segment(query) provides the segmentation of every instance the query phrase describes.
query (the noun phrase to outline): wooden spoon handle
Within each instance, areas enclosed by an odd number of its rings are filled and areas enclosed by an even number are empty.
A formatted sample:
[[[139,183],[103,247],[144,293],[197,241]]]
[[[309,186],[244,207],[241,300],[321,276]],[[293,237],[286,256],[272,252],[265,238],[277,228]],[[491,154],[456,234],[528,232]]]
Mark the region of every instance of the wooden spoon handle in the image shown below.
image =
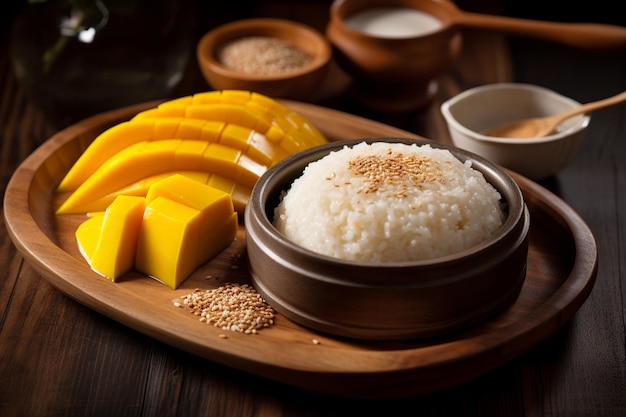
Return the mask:
[[[596,110],[620,103],[626,100],[626,91],[625,91],[618,94],[608,98],[584,104],[579,107],[570,110],[559,114],[559,115],[554,116],[554,121],[560,124],[563,121],[573,116],[580,114],[586,114]]]
[[[455,17],[454,23],[460,26],[495,30],[510,34],[544,39],[584,49],[597,50],[626,49],[626,27],[606,24],[584,23],[569,23],[551,22],[474,13],[460,11]]]

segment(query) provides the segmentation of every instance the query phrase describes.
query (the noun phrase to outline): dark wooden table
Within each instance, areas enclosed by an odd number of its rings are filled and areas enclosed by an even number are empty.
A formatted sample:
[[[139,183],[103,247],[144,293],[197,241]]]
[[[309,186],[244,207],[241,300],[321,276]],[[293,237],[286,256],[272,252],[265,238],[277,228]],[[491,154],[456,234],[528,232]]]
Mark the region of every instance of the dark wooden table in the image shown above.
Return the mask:
[[[0,356],[0,416],[255,416],[411,416],[626,416],[626,193],[626,105],[594,113],[583,147],[572,164],[556,176],[541,182],[578,212],[596,236],[599,253],[599,269],[594,289],[572,320],[559,331],[509,363],[470,382],[430,395],[390,400],[350,400],[304,391],[204,360],[136,332],[73,301],[40,277],[15,249],[7,234],[3,216],[0,225]],[[582,102],[603,98],[626,89],[626,51],[615,53],[588,52],[535,40],[509,38],[479,31],[466,31],[464,52],[455,66],[440,78],[440,91],[431,106],[413,114],[398,116],[373,114],[352,105],[334,89],[315,103],[356,113],[444,142],[450,139],[438,109],[442,100],[464,89],[485,83],[507,81],[529,82],[551,88]],[[8,31],[3,28],[0,46],[0,165],[2,192],[19,163],[58,129],[25,95],[13,76],[8,51]],[[328,2],[301,2],[266,2],[264,7],[246,12],[290,18],[323,28]],[[208,89],[193,67],[184,93]],[[478,12],[499,2],[487,2],[475,7]],[[613,18],[594,9],[593,18]]]

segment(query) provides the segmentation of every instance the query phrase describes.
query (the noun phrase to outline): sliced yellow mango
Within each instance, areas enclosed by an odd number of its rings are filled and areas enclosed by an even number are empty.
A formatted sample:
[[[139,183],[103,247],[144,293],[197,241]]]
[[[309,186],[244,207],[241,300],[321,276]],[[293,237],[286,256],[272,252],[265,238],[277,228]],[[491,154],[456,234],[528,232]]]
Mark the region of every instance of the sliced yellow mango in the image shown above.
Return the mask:
[[[280,103],[266,96],[261,95],[257,93],[251,93],[250,99],[245,105],[256,113],[265,114],[272,117],[274,122],[274,126],[282,133],[282,137],[293,142],[300,143],[298,150],[302,150],[314,146],[327,143],[327,139],[310,123],[305,118],[289,109]],[[287,150],[291,146],[287,146]]]
[[[279,108],[280,104],[267,96],[268,103],[270,103],[272,107],[265,107],[259,103],[251,101],[252,95],[251,91],[241,90],[218,90],[214,91],[204,92],[185,97],[181,100],[174,100],[177,105],[202,105],[223,103],[236,104],[247,107],[254,112],[261,115],[268,120],[273,121],[268,131],[262,132],[267,138],[273,142],[278,143],[283,139],[284,131],[280,126],[292,126],[285,121],[275,120],[279,114],[275,110]]]
[[[245,96],[248,100],[244,104],[256,113],[263,114],[272,118],[275,127],[285,135],[294,138],[295,141],[304,143],[305,148],[317,145],[327,143],[325,136],[301,115],[291,110],[286,106],[275,100],[267,96],[253,92],[245,92],[234,90],[223,90],[221,96],[223,102],[229,102],[242,103]]]
[[[153,185],[146,196],[146,208],[139,238],[135,263],[136,269],[162,282],[173,289],[177,288],[196,268],[216,255],[230,244],[236,236],[238,220],[229,194],[180,175],[173,175]]]
[[[269,168],[256,162],[238,150],[218,144],[199,141],[173,139],[153,142],[141,142],[133,145],[117,153],[103,164],[72,193],[57,211],[58,214],[73,213],[76,209],[147,177],[167,172],[178,171],[204,171],[223,176],[248,188],[252,188],[260,176]]]
[[[148,130],[145,134],[141,136],[143,139],[135,138],[134,142],[137,142],[141,140],[157,140],[177,138],[186,139],[193,139],[191,138],[181,137],[177,136],[177,132],[179,131],[180,125],[186,119],[180,118],[164,118],[160,119],[152,119],[154,124],[152,133]],[[94,140],[90,146],[96,148],[100,145],[99,151],[103,151],[106,149],[110,149],[111,144],[110,142],[119,140],[124,141],[121,137],[129,136],[129,132],[122,129],[120,129],[114,137],[116,139],[100,139],[100,136],[104,136],[104,133]],[[150,123],[150,119],[141,120],[146,123]],[[114,146],[117,151],[121,150],[118,146]],[[115,153],[110,150],[107,151],[110,154]],[[88,150],[86,151],[95,152],[95,150]],[[135,123],[125,122],[131,125]],[[126,141],[133,140],[127,138]]]
[[[268,140],[266,136],[253,130],[234,124],[227,124],[221,133],[219,143],[242,151],[256,161],[266,165],[271,166],[283,159],[291,153]]]
[[[222,109],[228,113],[234,108],[244,107],[268,122],[272,126],[267,130],[260,131],[271,140],[280,140],[286,135],[292,137],[295,142],[301,143],[306,147],[327,143],[325,136],[299,113],[293,111],[281,103],[267,96],[254,92],[242,90],[222,90],[199,93],[163,103],[158,107],[169,112],[176,110],[176,115],[189,117],[190,113],[196,112],[197,116],[204,117],[209,115],[209,111],[200,109],[213,106],[214,109],[220,109],[219,105],[225,105]],[[152,117],[158,113],[148,109]],[[144,117],[147,115],[141,113],[135,117]],[[289,143],[288,149],[292,148],[293,144]],[[239,123],[247,123],[240,119]],[[190,110],[185,109],[190,106]]]
[[[262,134],[258,132],[243,126],[208,120],[177,118],[164,118],[160,119],[141,119],[131,122],[124,122],[109,129],[96,138],[75,163],[58,186],[58,191],[73,191],[91,174],[110,157],[137,142],[173,139],[196,140],[219,143],[242,151],[260,164],[271,166],[293,152],[293,145],[286,150]]]
[[[149,205],[157,199],[163,197],[182,204],[196,210],[202,210],[210,208],[210,213],[214,216],[220,218],[229,218],[234,211],[234,207],[229,193],[224,192],[191,179],[180,174],[174,174],[163,179],[157,182],[150,187],[145,198],[146,204]]]
[[[81,205],[65,208],[62,214],[77,214],[88,213],[92,214],[102,212],[120,195],[138,196],[145,197],[149,189],[157,182],[175,174],[180,174],[184,176],[221,190],[230,194],[232,199],[235,211],[242,216],[251,194],[252,189],[237,183],[230,179],[219,175],[204,171],[173,171],[171,172],[166,172],[142,178],[134,183],[117,190],[104,196]]]
[[[101,165],[112,156],[130,146],[139,142],[169,139],[204,140],[212,142],[218,142],[225,123],[221,122],[176,118],[164,118],[162,119],[145,119],[129,122],[124,122],[107,129],[94,140],[74,164],[62,180],[58,187],[58,191],[70,191],[74,190]]]
[[[246,90],[221,90],[221,102],[226,103],[238,103],[245,104],[250,100],[251,92]]]
[[[161,104],[156,108],[143,111],[134,116],[131,120],[150,119],[155,118],[176,117],[220,121],[234,124],[238,124],[260,132],[266,132],[272,124],[272,119],[263,114],[255,112],[243,105],[223,103],[201,105],[195,104],[186,105],[179,102],[166,102]]]
[[[323,144],[327,142],[327,138],[313,125],[300,114],[291,110],[288,107],[273,99],[264,95],[253,92],[250,95],[250,102],[258,104],[260,108],[264,108],[275,113],[281,115],[285,119],[291,122],[294,130],[301,134],[311,137],[313,144]]]
[[[167,101],[155,108],[137,114],[133,119],[110,128],[95,139],[74,164],[58,186],[58,191],[73,192],[56,213],[69,213],[102,211],[118,195],[144,195],[155,177],[176,172],[194,172],[212,176],[229,189],[239,212],[248,202],[249,192],[260,175],[269,167],[291,154],[325,142],[324,136],[302,117],[277,101],[257,93],[241,90],[223,90],[206,92]],[[161,145],[146,145],[161,140]]]
[[[106,210],[104,214],[91,217],[78,227],[75,234],[81,253],[94,271],[111,280],[115,281],[134,266],[137,246],[140,230],[144,213],[145,201],[144,197],[124,196],[118,196]]]
[[[164,110],[160,117],[168,115],[175,115],[179,117],[189,117],[193,114],[198,117],[209,117],[213,118],[223,110],[230,117],[235,117],[243,110],[237,110],[237,113],[230,115],[230,111],[239,107],[246,108],[245,115],[249,111],[266,121],[272,126],[267,130],[260,130],[271,140],[280,140],[286,134],[294,138],[294,141],[303,143],[306,148],[328,142],[325,136],[301,115],[291,110],[286,106],[267,96],[258,93],[242,90],[224,90],[200,93],[165,102],[157,107]],[[134,117],[156,117],[160,113],[152,109],[138,114]],[[240,118],[237,123],[242,124],[252,121]],[[258,130],[260,126],[256,127],[246,124],[244,126],[254,128]],[[219,113],[212,113],[209,108],[215,109]]]
[[[217,124],[216,128],[205,129],[205,126],[209,121],[193,119],[182,119],[179,123],[176,132],[168,138],[163,139],[196,139],[198,140],[203,139],[202,135],[206,132],[214,133],[222,130],[225,123],[221,122],[212,121],[212,123]],[[207,138],[208,141],[217,141],[219,138],[219,134]],[[156,119],[160,121],[165,119]]]
[[[132,123],[126,122],[118,124],[107,130],[97,137],[95,141],[85,150],[81,156],[74,164],[58,186],[58,191],[67,191],[75,189],[99,165],[107,159],[107,155],[111,155],[137,142],[148,140],[154,129],[155,120],[145,120],[140,123]],[[118,133],[123,131],[123,135]]]
[[[214,188],[221,190],[230,194],[236,211],[241,215],[243,215],[252,192],[252,188],[244,186],[232,180],[222,176],[214,174],[212,174],[209,178],[206,184]]]
[[[102,228],[104,216],[104,211],[100,213],[96,213],[80,224],[75,233],[75,238],[76,238],[79,250],[82,255],[91,267],[91,260],[96,251]]]
[[[234,103],[245,104],[250,100],[251,92],[247,90],[217,90],[213,91],[210,91],[198,93],[187,97],[190,99],[189,103],[194,104]]]

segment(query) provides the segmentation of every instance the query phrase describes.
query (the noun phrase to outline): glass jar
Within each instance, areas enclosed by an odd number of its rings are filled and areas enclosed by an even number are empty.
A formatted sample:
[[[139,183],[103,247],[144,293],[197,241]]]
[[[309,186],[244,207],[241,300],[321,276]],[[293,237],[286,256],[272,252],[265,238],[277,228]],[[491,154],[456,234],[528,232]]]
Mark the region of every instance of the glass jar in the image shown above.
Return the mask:
[[[60,128],[95,113],[150,100],[171,98],[183,80],[193,52],[194,44],[193,2],[170,0],[39,0],[30,2],[13,24],[11,39],[11,57],[15,75],[28,97],[48,115]]]

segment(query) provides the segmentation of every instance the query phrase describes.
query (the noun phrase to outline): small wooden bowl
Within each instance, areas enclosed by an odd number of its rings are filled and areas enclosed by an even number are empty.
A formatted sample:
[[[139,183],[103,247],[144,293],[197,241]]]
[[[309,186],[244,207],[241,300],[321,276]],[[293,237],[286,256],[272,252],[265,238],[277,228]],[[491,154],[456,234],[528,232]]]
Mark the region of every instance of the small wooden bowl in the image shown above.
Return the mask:
[[[326,76],[332,54],[330,45],[324,36],[313,28],[288,20],[264,18],[257,18],[232,22],[213,29],[202,37],[197,46],[197,60],[204,77],[211,87],[217,90],[224,89],[246,90],[253,91],[269,96],[304,101],[310,100]],[[275,38],[286,41],[313,57],[305,66],[292,71],[269,75],[250,74],[229,69],[219,61],[217,55],[222,47],[228,42],[251,36],[262,36]]]
[[[330,8],[330,19],[326,29],[326,34],[333,47],[334,57],[338,63],[353,79],[355,85],[351,92],[355,100],[360,104],[375,111],[389,113],[403,113],[418,110],[426,106],[437,93],[437,78],[451,67],[460,53],[462,46],[462,36],[456,28],[448,24],[448,15],[453,5],[446,1],[427,2],[411,0],[334,0]],[[355,13],[378,7],[399,7],[414,8],[431,14],[442,22],[442,28],[429,34],[413,37],[383,37],[369,34],[355,29],[347,24],[349,17]]]
[[[379,264],[347,261],[318,254],[291,242],[272,225],[273,213],[281,195],[303,171],[308,164],[344,147],[354,145],[362,140],[336,142],[310,149],[291,156],[269,169],[259,180],[255,186],[245,214],[247,246],[251,277],[256,288],[275,309],[295,322],[313,329],[340,336],[362,339],[400,339],[434,337],[465,329],[495,314],[514,303],[525,279],[528,247],[529,214],[520,189],[510,176],[495,165],[474,154],[449,146],[428,142],[433,147],[447,149],[461,161],[471,160],[473,165],[500,193],[508,206],[505,222],[493,238],[460,252],[429,260]],[[368,139],[367,142],[421,143],[413,139]]]

